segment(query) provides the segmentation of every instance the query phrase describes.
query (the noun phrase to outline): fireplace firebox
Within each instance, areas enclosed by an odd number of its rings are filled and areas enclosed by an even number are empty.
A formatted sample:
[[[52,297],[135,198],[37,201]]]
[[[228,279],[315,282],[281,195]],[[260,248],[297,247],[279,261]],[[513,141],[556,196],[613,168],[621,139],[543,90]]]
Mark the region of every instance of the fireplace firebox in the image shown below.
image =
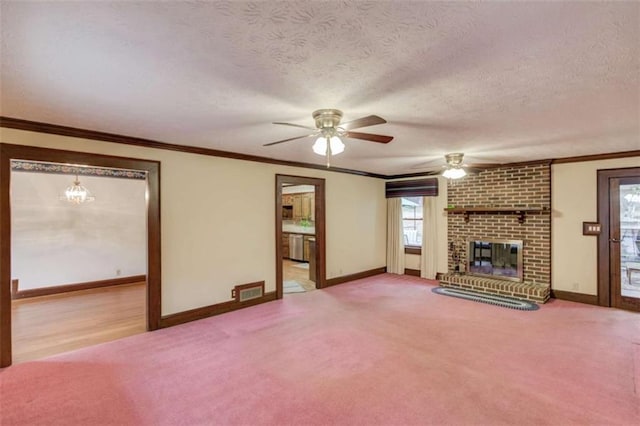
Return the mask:
[[[471,275],[522,282],[523,280],[523,240],[489,239],[468,239],[467,267],[467,273]]]

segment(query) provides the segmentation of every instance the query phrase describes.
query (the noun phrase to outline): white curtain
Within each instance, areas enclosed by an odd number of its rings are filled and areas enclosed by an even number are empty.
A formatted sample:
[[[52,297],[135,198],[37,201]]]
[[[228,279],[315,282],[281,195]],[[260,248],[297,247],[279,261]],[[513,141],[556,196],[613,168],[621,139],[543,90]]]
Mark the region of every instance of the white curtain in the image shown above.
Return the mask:
[[[422,244],[421,257],[420,262],[421,278],[436,279],[438,261],[437,256],[437,250],[439,238],[437,223],[438,212],[436,210],[436,197],[423,197],[423,221]]]
[[[404,274],[405,265],[404,242],[402,215],[402,198],[387,198],[387,273]]]

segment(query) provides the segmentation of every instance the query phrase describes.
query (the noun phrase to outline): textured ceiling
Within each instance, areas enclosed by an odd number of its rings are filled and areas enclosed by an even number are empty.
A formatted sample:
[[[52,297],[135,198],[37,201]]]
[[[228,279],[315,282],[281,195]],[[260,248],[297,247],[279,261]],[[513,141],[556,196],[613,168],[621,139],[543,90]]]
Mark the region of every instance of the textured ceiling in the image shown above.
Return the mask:
[[[273,125],[274,120],[313,126],[311,112],[322,107],[344,110],[344,122],[375,113],[389,122],[358,130],[395,136],[389,145],[348,139],[346,151],[333,159],[332,165],[383,174],[416,172],[440,165],[445,152],[465,151],[467,162],[511,162],[640,149],[640,3],[636,2],[358,2],[239,2],[1,2],[1,115],[6,116],[274,158],[323,164],[324,158],[311,153],[312,138],[263,148],[264,143],[305,134],[303,129]]]

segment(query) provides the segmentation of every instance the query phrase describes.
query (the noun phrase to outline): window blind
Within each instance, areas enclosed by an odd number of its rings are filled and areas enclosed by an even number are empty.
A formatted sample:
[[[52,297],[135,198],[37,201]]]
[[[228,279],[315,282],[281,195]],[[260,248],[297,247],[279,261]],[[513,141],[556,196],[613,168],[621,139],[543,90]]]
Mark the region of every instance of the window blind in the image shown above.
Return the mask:
[[[386,198],[408,197],[417,196],[438,196],[438,178],[427,178],[429,179],[409,180],[386,182]]]

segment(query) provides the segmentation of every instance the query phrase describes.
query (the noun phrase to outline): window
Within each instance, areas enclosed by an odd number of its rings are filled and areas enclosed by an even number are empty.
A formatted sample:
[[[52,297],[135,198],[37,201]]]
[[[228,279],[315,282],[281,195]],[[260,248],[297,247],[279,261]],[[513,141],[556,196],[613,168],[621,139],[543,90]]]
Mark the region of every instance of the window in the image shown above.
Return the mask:
[[[403,223],[404,243],[405,247],[421,247],[422,243],[423,219],[423,197],[402,197],[402,211]]]

